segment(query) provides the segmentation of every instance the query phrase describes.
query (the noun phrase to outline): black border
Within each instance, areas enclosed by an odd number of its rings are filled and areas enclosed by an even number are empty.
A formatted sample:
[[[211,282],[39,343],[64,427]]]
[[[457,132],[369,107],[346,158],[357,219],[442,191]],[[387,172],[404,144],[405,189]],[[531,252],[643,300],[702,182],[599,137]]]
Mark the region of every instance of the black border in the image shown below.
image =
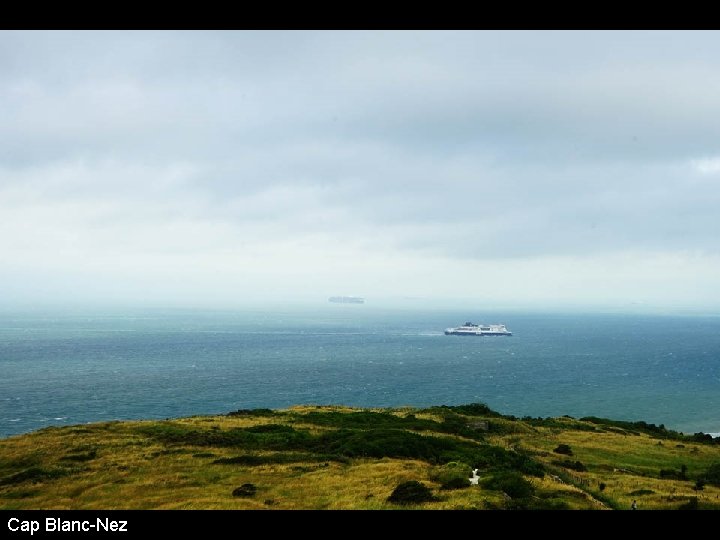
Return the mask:
[[[313,6],[298,3],[288,6],[261,4],[216,5],[209,3],[187,7],[172,5],[161,9],[129,4],[106,5],[101,9],[70,9],[65,5],[54,4],[41,9],[17,5],[0,20],[0,31],[10,29],[60,29],[79,30],[84,29],[117,30],[140,29],[189,30],[291,30],[296,29],[319,30],[359,30],[364,29],[401,30],[405,29],[422,30],[444,29],[473,30],[573,29],[580,30],[629,29],[712,29],[713,20],[701,9],[644,9],[608,4],[550,5],[546,3],[517,4],[512,2],[471,4],[452,3],[422,8],[414,5],[362,4],[345,4],[333,6]]]
[[[497,535],[535,534],[542,531],[549,536],[562,537],[570,534],[582,537],[591,532],[595,534],[629,534],[636,530],[644,534],[667,532],[674,524],[715,527],[717,512],[696,512],[690,517],[687,512],[669,511],[586,511],[582,510],[560,511],[466,511],[450,510],[428,511],[404,510],[367,511],[357,510],[319,511],[289,510],[261,511],[204,510],[55,511],[0,511],[0,528],[3,538],[30,538],[29,533],[8,531],[8,521],[13,518],[23,521],[38,521],[41,528],[31,538],[79,538],[95,536],[125,538],[155,535],[163,539],[169,535],[218,537],[227,536],[239,538],[264,535],[305,536],[324,538],[354,536],[396,535],[406,538],[416,535],[421,538],[442,537],[446,535],[474,537]],[[97,519],[127,522],[127,532],[45,532],[44,525],[46,518],[95,523]]]

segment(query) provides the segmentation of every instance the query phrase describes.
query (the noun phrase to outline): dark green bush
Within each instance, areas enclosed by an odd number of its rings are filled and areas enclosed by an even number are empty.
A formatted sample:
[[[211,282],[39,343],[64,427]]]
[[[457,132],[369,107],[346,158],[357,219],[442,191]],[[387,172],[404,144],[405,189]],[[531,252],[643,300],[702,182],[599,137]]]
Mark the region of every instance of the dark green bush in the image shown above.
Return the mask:
[[[298,432],[295,429],[289,426],[281,424],[261,424],[241,429],[249,433],[260,434],[294,434]]]
[[[701,432],[697,433],[696,433],[691,436],[691,440],[696,441],[694,442],[709,443],[714,443],[713,438],[711,435]]]
[[[515,472],[507,471],[508,472],[497,473],[481,484],[487,489],[504,492],[513,499],[520,499],[527,498],[533,495],[534,491],[534,487],[521,475]]]
[[[468,438],[478,440],[482,440],[485,438],[479,430],[470,426],[465,418],[456,414],[446,414],[444,420],[439,426],[437,430],[444,433],[459,435]]]
[[[357,425],[363,424],[363,428],[325,430],[317,435],[285,425],[271,424],[224,430],[200,429],[171,422],[165,422],[139,428],[137,432],[169,445],[180,445],[214,447],[231,447],[248,451],[263,450],[303,452],[321,455],[323,460],[345,461],[357,457],[380,458],[386,457],[418,459],[434,464],[443,464],[454,461],[469,463],[475,467],[512,470],[541,477],[544,473],[543,466],[528,455],[506,450],[501,447],[443,436],[423,436],[403,428],[376,427],[370,420],[374,418],[390,424],[405,419],[379,413],[379,417],[363,413],[356,416],[337,413],[343,416],[350,416],[349,423]],[[435,429],[448,430],[470,429],[457,423],[453,415],[442,424],[435,422]],[[239,463],[246,459],[246,465],[260,464],[258,458],[240,458]],[[341,422],[339,417],[330,415],[329,422]],[[315,418],[319,423],[322,414]]]
[[[393,428],[400,429],[440,431],[441,423],[427,419],[419,419],[413,415],[402,417],[386,412],[361,411],[344,413],[336,411],[318,412],[313,411],[306,414],[298,415],[294,418],[299,422],[332,427],[352,429],[372,429]]]
[[[453,490],[466,488],[471,486],[469,478],[465,477],[454,477],[442,483],[441,488],[443,490]]]
[[[410,458],[421,459],[432,462],[442,462],[444,453],[450,452],[457,446],[456,441],[441,439],[434,437],[425,437],[408,431],[393,429],[381,429],[364,431],[340,429],[326,432],[317,437],[311,444],[311,449],[351,457],[371,457],[378,458],[387,457]]]
[[[488,445],[484,447],[482,457],[473,462],[473,468],[486,469],[490,468],[494,469],[513,470],[526,474],[542,478],[545,474],[543,466],[526,454],[508,451],[500,447]]]
[[[572,456],[573,454],[572,450],[570,446],[566,444],[561,444],[553,450],[554,453]]]
[[[252,497],[257,493],[257,488],[254,484],[250,483],[246,483],[232,491],[232,495],[236,497],[243,497],[245,498]]]
[[[470,466],[464,463],[458,462],[450,462],[435,469],[431,474],[431,479],[440,483],[442,489],[448,490],[451,489],[457,489],[470,486],[469,478],[472,474],[472,470]]]
[[[3,496],[4,499],[22,499],[34,497],[38,496],[42,491],[38,489],[21,489],[23,490],[9,491],[4,493]]]
[[[475,430],[469,427],[467,421],[459,415],[445,412],[443,423],[428,419],[420,419],[413,415],[402,417],[386,412],[361,411],[346,413],[336,411],[324,412],[313,412],[295,416],[297,422],[348,429],[400,429],[416,431],[432,431],[459,435],[481,440],[482,436]]]
[[[97,449],[92,449],[91,451],[74,454],[70,454],[65,456],[60,459],[63,461],[68,461],[83,462],[92,460],[97,457]]]
[[[307,442],[304,448],[308,450],[351,457],[389,457],[418,459],[435,464],[443,464],[454,461],[472,464],[474,468],[511,469],[540,477],[545,473],[542,465],[528,456],[506,450],[500,447],[486,444],[480,444],[446,437],[424,436],[403,430],[391,429],[378,429],[365,431],[340,429],[326,432]]]
[[[448,409],[460,414],[471,416],[503,417],[503,415],[493,410],[484,403],[472,403],[468,404],[455,406],[441,406],[441,408]]]
[[[405,505],[436,501],[437,499],[429,488],[420,482],[414,480],[403,482],[397,486],[387,500],[391,503]]]
[[[277,414],[276,412],[270,409],[264,408],[259,408],[257,409],[241,409],[227,413],[227,416],[253,416],[262,417],[273,416]]]
[[[680,470],[668,469],[661,469],[659,474],[660,478],[664,479],[668,479],[687,480],[687,469],[686,465],[681,465]]]
[[[578,461],[574,462],[570,460],[559,461],[561,460],[555,460],[551,462],[554,465],[579,472],[586,472],[587,468],[582,462]]]
[[[63,469],[49,469],[41,467],[32,467],[10,475],[0,479],[0,486],[7,485],[14,485],[26,482],[30,482],[35,483],[58,478],[59,478],[68,474],[70,472]]]
[[[705,482],[712,485],[720,487],[720,463],[713,463],[706,471],[702,476]]]
[[[605,426],[610,426],[623,429],[633,434],[640,432],[658,437],[675,439],[684,437],[681,433],[666,429],[664,424],[657,425],[643,421],[621,421],[595,417],[590,417],[580,418],[583,421]]]
[[[242,447],[252,449],[287,449],[302,446],[303,442],[310,438],[309,432],[302,430],[296,430],[289,426],[274,424],[262,425],[245,428],[235,428],[227,430],[211,429],[207,431],[172,423],[160,423],[154,425],[138,428],[138,431],[144,434],[167,444],[182,444],[195,446]]]

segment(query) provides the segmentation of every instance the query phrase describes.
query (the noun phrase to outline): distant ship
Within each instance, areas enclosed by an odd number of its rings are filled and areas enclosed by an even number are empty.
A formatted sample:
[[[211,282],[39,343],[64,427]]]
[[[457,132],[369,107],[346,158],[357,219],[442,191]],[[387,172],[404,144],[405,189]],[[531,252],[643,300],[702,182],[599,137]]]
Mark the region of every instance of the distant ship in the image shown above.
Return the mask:
[[[341,303],[360,304],[364,304],[365,300],[361,297],[349,296],[333,296],[328,299],[329,302],[334,303]]]
[[[465,322],[462,326],[454,328],[447,328],[444,333],[448,335],[475,336],[510,336],[513,334],[503,324],[481,325],[474,324],[471,322]]]

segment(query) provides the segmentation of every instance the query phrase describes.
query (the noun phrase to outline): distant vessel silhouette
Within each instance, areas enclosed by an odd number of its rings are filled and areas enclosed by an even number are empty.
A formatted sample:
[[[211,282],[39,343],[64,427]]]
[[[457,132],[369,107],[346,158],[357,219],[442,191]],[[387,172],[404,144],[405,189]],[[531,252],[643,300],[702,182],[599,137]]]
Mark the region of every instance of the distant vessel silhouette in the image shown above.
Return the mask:
[[[329,302],[334,303],[343,303],[360,304],[364,304],[365,300],[361,297],[349,296],[333,296],[328,299]]]

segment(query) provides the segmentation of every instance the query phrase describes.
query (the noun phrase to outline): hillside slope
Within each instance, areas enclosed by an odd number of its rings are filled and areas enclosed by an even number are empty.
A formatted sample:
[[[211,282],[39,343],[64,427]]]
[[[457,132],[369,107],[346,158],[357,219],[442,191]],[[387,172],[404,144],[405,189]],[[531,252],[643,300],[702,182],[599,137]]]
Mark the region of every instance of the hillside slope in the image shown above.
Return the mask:
[[[274,411],[264,409],[239,411],[224,416],[198,417],[161,421],[128,421],[53,428],[0,440],[0,509],[373,509],[396,508],[461,509],[540,508],[553,509],[629,509],[634,499],[639,509],[720,508],[720,444],[704,435],[686,436],[643,422],[618,422],[594,418],[579,420],[568,417],[541,419],[505,417],[480,404],[422,409],[364,409],[304,406]],[[416,480],[429,489],[426,499],[396,493],[392,503],[387,500],[400,483]],[[473,469],[477,469],[477,485],[469,485]]]

